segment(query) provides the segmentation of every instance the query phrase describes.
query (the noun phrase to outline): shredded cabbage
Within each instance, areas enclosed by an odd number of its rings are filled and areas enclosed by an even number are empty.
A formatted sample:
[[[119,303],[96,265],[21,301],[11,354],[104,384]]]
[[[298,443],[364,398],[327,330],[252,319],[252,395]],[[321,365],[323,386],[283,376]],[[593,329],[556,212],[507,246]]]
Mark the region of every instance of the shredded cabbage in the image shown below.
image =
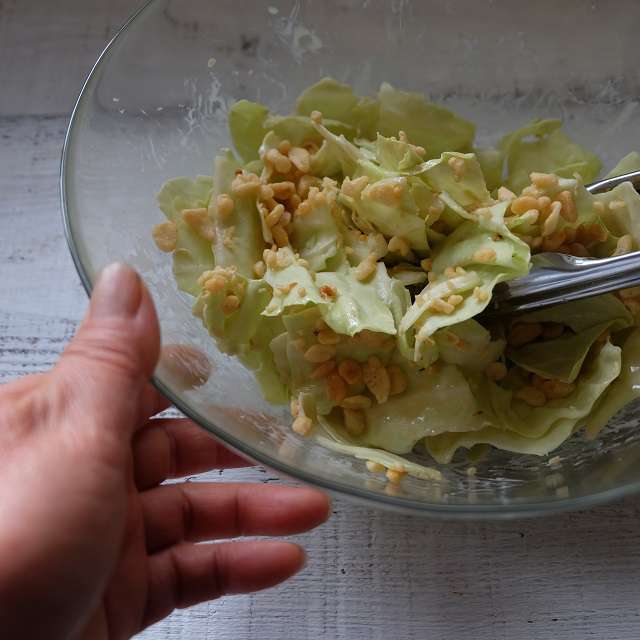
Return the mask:
[[[558,120],[537,120],[506,136],[500,141],[500,149],[505,154],[507,167],[507,185],[517,193],[529,184],[529,176],[531,172],[549,172],[562,177],[571,178],[577,172],[586,183],[595,178],[600,170],[601,164],[597,157],[569,139],[567,135],[561,131],[562,122]]]
[[[599,159],[566,136],[559,120],[537,120],[503,137],[496,148],[474,146],[475,125],[416,93],[404,92],[384,83],[375,97],[359,96],[348,86],[326,77],[300,94],[294,115],[278,115],[259,104],[240,99],[228,112],[233,149],[217,155],[213,177],[172,179],[163,186],[157,201],[168,220],[159,229],[161,249],[173,252],[173,270],[179,288],[194,298],[194,312],[221,349],[254,371],[266,399],[274,403],[292,402],[293,428],[332,449],[370,462],[370,469],[385,469],[437,481],[440,472],[404,456],[427,452],[438,464],[450,461],[458,450],[488,445],[515,452],[544,456],[584,425],[592,438],[619,408],[638,395],[640,288],[535,311],[512,319],[488,322],[482,315],[497,284],[526,274],[541,252],[551,250],[598,257],[640,248],[640,197],[629,182],[594,197],[582,186],[600,171]],[[609,175],[640,169],[640,154],[630,152]]]
[[[173,273],[179,288],[185,292],[194,296],[199,294],[198,279],[203,272],[212,268],[214,259],[211,243],[198,235],[184,220],[180,214],[182,210],[191,209],[206,208],[209,204],[213,183],[210,177],[199,176],[195,181],[187,178],[176,178],[165,183],[156,197],[160,208],[170,221],[177,226],[177,243],[173,253]]]

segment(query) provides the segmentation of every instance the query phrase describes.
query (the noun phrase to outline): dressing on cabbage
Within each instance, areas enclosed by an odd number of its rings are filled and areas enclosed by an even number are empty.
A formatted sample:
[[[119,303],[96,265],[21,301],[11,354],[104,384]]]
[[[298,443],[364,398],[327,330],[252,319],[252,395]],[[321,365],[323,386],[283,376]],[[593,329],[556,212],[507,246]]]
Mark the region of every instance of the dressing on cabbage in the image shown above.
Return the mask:
[[[640,288],[574,302],[508,319],[487,321],[482,315],[497,284],[525,275],[542,251],[601,257],[640,248],[640,197],[629,182],[594,197],[582,185],[597,176],[601,166],[597,157],[567,136],[559,120],[536,120],[502,137],[494,147],[474,145],[475,125],[419,94],[401,91],[384,82],[375,97],[359,96],[348,86],[326,77],[300,94],[293,115],[276,115],[260,104],[240,99],[228,112],[233,148],[215,158],[213,177],[179,178],[166,182],[157,197],[165,217],[161,249],[173,252],[173,271],[178,287],[193,298],[193,311],[222,351],[237,358],[254,373],[268,402],[292,405],[294,430],[336,451],[366,460],[370,471],[385,471],[393,483],[406,474],[437,481],[441,472],[406,455],[426,451],[435,463],[451,462],[457,451],[487,445],[514,452],[546,456],[584,425],[593,438],[616,411],[638,395]],[[612,170],[612,175],[640,169],[640,155],[633,151]]]

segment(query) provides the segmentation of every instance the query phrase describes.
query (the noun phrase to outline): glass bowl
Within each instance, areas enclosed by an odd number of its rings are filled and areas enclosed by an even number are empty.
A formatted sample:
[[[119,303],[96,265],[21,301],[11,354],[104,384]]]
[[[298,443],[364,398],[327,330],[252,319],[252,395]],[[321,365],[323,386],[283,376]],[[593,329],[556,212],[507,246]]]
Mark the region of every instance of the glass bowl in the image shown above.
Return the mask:
[[[163,219],[154,197],[165,179],[211,173],[213,154],[230,143],[226,124],[229,106],[242,97],[266,103],[274,112],[290,112],[300,91],[326,74],[350,84],[362,95],[373,94],[383,80],[403,89],[420,91],[478,124],[478,143],[487,144],[533,117],[562,117],[571,136],[599,154],[607,167],[632,150],[640,126],[637,24],[640,8],[633,0],[618,2],[614,13],[607,2],[568,0],[564,3],[458,0],[403,1],[349,0],[273,0],[269,2],[226,0],[152,0],[131,19],[103,52],[86,82],[73,113],[63,155],[61,185],[65,223],[72,254],[87,291],[101,268],[112,261],[127,261],[141,273],[155,300],[162,326],[163,355],[155,376],[156,383],[178,408],[232,448],[282,474],[367,503],[422,515],[464,518],[511,517],[585,507],[635,492],[640,488],[638,404],[626,408],[594,442],[577,435],[546,459],[495,451],[476,464],[477,475],[469,477],[465,460],[443,468],[442,482],[405,478],[400,488],[391,492],[382,479],[367,472],[362,461],[331,452],[290,432],[288,412],[263,401],[251,374],[232,358],[220,353],[190,309],[192,301],[176,290],[168,257],[155,249],[150,228]]]

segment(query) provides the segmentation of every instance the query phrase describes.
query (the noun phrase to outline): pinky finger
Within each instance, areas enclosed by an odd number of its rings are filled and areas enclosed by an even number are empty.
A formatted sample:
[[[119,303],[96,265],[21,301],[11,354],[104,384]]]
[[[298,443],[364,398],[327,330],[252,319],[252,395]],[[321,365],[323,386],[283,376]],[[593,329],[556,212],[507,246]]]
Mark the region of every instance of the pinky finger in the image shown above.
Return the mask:
[[[176,608],[184,608],[225,595],[247,593],[275,586],[295,574],[304,566],[305,553],[297,544],[278,541],[242,541],[213,544],[179,544],[149,558],[149,586],[143,628],[148,626],[167,616]]]

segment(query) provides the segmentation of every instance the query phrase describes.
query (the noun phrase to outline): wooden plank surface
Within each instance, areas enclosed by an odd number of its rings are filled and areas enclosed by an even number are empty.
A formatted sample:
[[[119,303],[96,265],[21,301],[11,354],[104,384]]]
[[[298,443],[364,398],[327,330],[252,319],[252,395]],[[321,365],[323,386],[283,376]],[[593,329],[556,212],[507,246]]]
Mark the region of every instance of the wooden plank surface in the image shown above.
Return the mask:
[[[495,523],[437,523],[366,509],[337,499],[332,519],[316,532],[295,538],[306,546],[310,557],[305,571],[284,586],[252,596],[232,597],[176,613],[139,636],[148,640],[249,640],[362,639],[497,640],[609,638],[627,640],[640,638],[640,500],[631,500],[585,512],[532,521]],[[29,0],[0,0],[0,59],[18,61],[0,66],[0,86],[13,90],[0,92],[0,229],[0,382],[50,367],[72,334],[87,302],[67,253],[60,221],[57,184],[59,155],[68,111],[84,75],[101,46],[131,9],[130,1],[68,0],[56,4]],[[208,476],[217,479],[278,481],[265,470],[236,470]]]

